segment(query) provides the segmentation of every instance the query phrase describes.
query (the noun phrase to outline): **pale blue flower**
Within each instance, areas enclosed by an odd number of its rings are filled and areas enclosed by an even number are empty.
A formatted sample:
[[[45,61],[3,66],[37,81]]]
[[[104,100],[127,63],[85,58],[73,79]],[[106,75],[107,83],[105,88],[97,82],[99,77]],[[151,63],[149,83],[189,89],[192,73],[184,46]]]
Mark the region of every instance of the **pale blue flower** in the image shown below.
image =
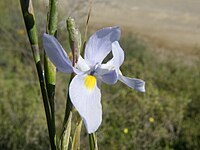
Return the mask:
[[[100,86],[101,82],[103,82],[111,85],[116,83],[118,79],[130,87],[142,92],[145,92],[144,85],[145,85],[144,81],[137,79],[124,77],[119,69],[124,60],[124,53],[119,44],[118,41],[120,37],[120,29],[117,27],[108,27],[100,30],[94,33],[90,38],[85,49],[84,60],[80,55],[77,62],[73,68],[72,63],[69,59],[68,56],[58,41],[53,36],[46,34],[43,35],[43,43],[45,51],[50,59],[59,71],[66,73],[70,73],[75,72],[76,74],[69,86],[69,92],[70,98],[74,106],[77,110],[82,118],[88,133],[92,133],[96,131],[100,125],[102,120],[102,114],[101,97]],[[104,59],[112,50],[113,58],[105,64],[102,63]]]
[[[131,88],[132,88],[141,92],[145,92],[145,82],[139,79],[126,77],[122,75],[122,72],[120,71],[120,67],[124,61],[124,52],[120,45],[119,45],[118,41],[116,41],[112,43],[112,50],[113,58],[105,64],[102,64],[100,68],[101,70],[105,68],[109,70],[109,71],[114,70],[117,72],[118,80],[119,80]]]

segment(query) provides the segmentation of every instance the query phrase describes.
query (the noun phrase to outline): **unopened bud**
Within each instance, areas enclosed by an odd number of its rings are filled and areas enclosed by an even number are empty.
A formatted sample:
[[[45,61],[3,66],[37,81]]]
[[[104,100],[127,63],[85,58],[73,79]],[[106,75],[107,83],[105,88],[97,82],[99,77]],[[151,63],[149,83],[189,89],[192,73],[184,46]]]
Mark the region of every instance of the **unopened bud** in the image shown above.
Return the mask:
[[[76,63],[80,54],[81,46],[81,36],[80,32],[76,26],[75,22],[73,18],[69,17],[67,20],[67,29],[69,33],[69,38],[70,46],[73,56],[73,66]]]

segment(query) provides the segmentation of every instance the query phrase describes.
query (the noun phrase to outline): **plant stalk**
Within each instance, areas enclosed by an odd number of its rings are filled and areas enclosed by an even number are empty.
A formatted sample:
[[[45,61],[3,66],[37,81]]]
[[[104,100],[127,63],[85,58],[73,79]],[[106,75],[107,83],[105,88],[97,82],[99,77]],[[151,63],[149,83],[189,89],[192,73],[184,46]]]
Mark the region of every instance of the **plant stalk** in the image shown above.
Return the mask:
[[[53,149],[52,138],[52,125],[51,123],[52,121],[50,109],[48,96],[44,79],[42,66],[40,60],[39,48],[38,43],[38,37],[37,33],[35,17],[32,2],[31,0],[20,0],[20,3],[23,16],[27,32],[29,40],[31,47],[34,60],[37,71],[38,76],[40,85],[41,93],[42,93],[43,103],[45,111],[45,115],[46,115],[48,129],[51,146],[52,150]]]
[[[98,150],[97,139],[95,133],[91,133],[90,135],[89,133],[89,140],[90,150]]]
[[[69,17],[67,20],[66,25],[67,23],[67,28],[69,35],[69,42],[72,53],[72,61],[73,66],[74,66],[78,59],[79,54],[80,56],[81,44],[81,36],[79,31],[76,27],[74,19]],[[72,113],[73,106],[71,102],[69,94],[69,90],[68,91],[67,99],[66,103],[65,114],[63,124],[63,131],[61,137],[61,139],[63,138],[66,128],[67,125],[68,127],[69,120],[68,122],[71,113]],[[70,79],[69,83],[68,88],[69,89],[69,86],[72,80],[75,75],[76,74],[72,73]],[[61,144],[62,145],[63,140],[62,142],[61,140]]]
[[[44,62],[45,78],[47,91],[50,105],[51,110],[52,124],[52,132],[53,140],[54,144],[53,149],[56,149],[57,142],[56,139],[56,135],[55,118],[55,102],[54,98],[55,94],[56,74],[56,68],[49,59],[45,53],[44,58]],[[48,22],[46,32],[51,35],[56,36],[57,32],[58,13],[57,6],[57,0],[49,0],[49,11],[47,17]]]

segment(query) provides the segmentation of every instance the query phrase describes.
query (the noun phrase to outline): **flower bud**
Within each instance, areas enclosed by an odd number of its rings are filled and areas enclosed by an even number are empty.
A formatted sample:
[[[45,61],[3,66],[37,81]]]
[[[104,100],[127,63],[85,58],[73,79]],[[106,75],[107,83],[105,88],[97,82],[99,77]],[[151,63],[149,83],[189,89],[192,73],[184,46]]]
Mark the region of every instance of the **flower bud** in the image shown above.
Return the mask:
[[[69,37],[70,47],[72,52],[73,58],[73,66],[76,63],[80,54],[81,46],[81,36],[80,32],[77,27],[76,28],[75,22],[73,18],[69,17],[67,20],[67,29],[69,33]]]

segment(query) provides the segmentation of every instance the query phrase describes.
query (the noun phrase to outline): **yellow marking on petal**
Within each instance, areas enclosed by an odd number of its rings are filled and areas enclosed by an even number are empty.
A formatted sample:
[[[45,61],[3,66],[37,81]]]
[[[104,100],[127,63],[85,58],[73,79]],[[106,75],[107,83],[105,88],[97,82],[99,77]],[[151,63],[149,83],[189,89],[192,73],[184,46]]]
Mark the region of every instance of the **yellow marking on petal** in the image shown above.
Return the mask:
[[[96,77],[91,75],[87,75],[84,79],[84,83],[85,87],[89,90],[93,90],[96,84]]]

